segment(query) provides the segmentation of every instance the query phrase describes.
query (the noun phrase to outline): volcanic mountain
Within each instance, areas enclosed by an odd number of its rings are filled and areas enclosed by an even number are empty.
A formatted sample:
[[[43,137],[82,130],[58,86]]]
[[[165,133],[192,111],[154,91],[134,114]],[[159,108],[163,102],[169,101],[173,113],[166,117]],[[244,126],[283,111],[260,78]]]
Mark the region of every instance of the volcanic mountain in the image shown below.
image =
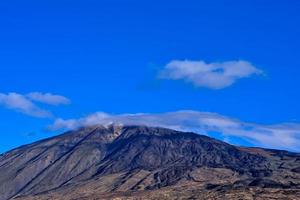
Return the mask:
[[[21,200],[28,200],[61,199],[65,200],[84,199],[296,199],[300,199],[300,154],[284,151],[255,148],[248,148],[238,147],[204,136],[194,133],[177,131],[163,128],[139,126],[113,126],[105,127],[100,125],[81,128],[77,130],[67,132],[61,135],[20,147],[0,155],[0,200],[16,199]]]

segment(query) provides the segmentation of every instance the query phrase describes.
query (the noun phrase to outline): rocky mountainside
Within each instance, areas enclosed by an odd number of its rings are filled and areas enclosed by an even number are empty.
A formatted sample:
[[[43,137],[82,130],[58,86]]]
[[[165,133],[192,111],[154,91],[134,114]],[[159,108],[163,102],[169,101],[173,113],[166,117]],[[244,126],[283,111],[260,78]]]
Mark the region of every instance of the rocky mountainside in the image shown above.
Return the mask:
[[[108,127],[98,126],[86,127],[15,149],[0,156],[0,200],[17,199],[21,200],[26,199],[112,199],[116,198],[125,199],[295,199],[300,198],[300,154],[281,151],[256,148],[241,148],[204,136],[193,133],[185,133],[163,128],[156,128],[140,126],[112,126]]]

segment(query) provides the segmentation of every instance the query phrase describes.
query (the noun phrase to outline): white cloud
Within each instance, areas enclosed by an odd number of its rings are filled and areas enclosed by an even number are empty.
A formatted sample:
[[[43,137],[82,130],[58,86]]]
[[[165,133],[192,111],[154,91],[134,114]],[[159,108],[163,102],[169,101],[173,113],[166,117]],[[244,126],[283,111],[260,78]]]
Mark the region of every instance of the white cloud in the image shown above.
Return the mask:
[[[53,105],[70,104],[70,100],[69,99],[65,97],[60,95],[56,95],[49,93],[32,92],[32,93],[27,94],[26,96],[31,100],[47,104]]]
[[[95,113],[83,118],[66,120],[62,119],[57,119],[54,124],[49,127],[53,130],[64,129],[74,129],[82,126],[97,125],[102,125],[106,126],[112,124],[135,125],[141,125],[163,127],[184,131],[191,131],[203,134],[209,134],[211,132],[219,132],[224,138],[237,137],[243,139],[255,145],[270,148],[279,148],[293,150],[300,150],[300,124],[287,124],[265,125],[243,122],[239,120],[223,116],[215,113],[191,111],[179,111],[175,112],[154,114],[141,113],[133,114],[120,114],[116,115],[100,112]]]
[[[15,93],[4,94],[0,93],[0,105],[4,105],[6,107],[31,116],[38,117],[50,117],[51,115],[51,113],[47,111],[40,108],[34,104],[28,99],[25,96]]]
[[[7,93],[9,94],[0,93],[0,105],[1,105],[9,109],[10,109],[35,117],[47,118],[52,116],[51,112],[39,107],[39,106],[34,103],[33,100],[36,101],[43,103],[54,105],[62,104],[67,102],[67,99],[61,96],[57,95],[53,95],[49,93],[44,94],[40,93],[31,93],[27,95],[20,94],[16,93]]]
[[[183,60],[185,61],[177,60],[173,60],[166,65],[164,69],[160,72],[159,77],[163,79],[180,80],[184,80],[193,84],[198,87],[204,87],[212,89],[222,89],[230,86],[240,79],[249,77],[255,74],[259,75],[263,73],[262,71],[258,69],[249,62],[241,60],[235,61],[218,62],[208,63],[204,61],[197,61]]]

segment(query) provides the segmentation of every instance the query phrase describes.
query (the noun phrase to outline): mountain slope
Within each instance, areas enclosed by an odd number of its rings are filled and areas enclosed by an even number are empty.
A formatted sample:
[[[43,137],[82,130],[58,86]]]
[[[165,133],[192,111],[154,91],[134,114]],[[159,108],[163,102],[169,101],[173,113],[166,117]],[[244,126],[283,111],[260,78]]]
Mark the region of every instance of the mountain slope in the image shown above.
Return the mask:
[[[0,200],[15,199],[107,199],[117,196],[123,197],[130,196],[141,198],[145,195],[149,198],[161,198],[165,196],[172,199],[177,195],[196,198],[219,198],[227,193],[235,195],[241,193],[245,195],[275,195],[277,190],[277,196],[292,197],[298,193],[300,186],[300,155],[283,151],[236,147],[208,137],[192,133],[185,133],[167,129],[138,126],[111,126],[106,128],[101,126],[95,126],[84,128],[18,148],[4,154],[0,158]]]

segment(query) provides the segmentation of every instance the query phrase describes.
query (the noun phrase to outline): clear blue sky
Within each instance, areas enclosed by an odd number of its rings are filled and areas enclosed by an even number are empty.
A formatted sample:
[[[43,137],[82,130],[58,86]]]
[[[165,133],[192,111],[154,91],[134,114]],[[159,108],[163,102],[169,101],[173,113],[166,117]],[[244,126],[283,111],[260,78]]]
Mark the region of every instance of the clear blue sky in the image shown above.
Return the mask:
[[[16,92],[22,94],[38,91],[59,94],[69,98],[73,102],[68,106],[51,107],[53,114],[62,118],[77,118],[98,111],[113,113],[160,113],[181,110],[193,110],[217,113],[244,121],[262,124],[275,124],[285,122],[300,122],[300,77],[300,13],[300,0],[274,1],[249,0],[241,1],[225,0],[155,1],[111,0],[93,1],[89,0],[79,1],[75,0],[27,1],[12,0],[0,2],[0,93]],[[246,60],[264,72],[263,76],[241,80],[229,87],[219,90],[196,87],[183,81],[159,80],[156,74],[171,60],[193,60],[203,60],[207,62],[221,62],[233,60]],[[0,106],[0,153],[14,147],[53,135],[43,129],[53,122],[52,118],[41,119],[25,115]]]

